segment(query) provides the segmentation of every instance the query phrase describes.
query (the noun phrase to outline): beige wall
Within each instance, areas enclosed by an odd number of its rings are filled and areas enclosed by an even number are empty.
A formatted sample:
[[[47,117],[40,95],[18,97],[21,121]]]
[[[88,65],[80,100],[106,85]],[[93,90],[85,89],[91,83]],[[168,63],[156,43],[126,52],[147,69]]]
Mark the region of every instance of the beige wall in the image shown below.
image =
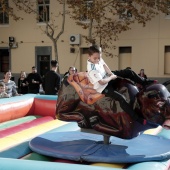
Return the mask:
[[[117,48],[110,51],[117,56],[112,58],[103,56],[103,57],[110,68],[113,70],[119,69],[119,47],[128,46],[132,46],[131,63],[130,67],[137,72],[142,68],[144,68],[146,73],[149,77],[170,77],[164,74],[164,45],[170,45],[170,20],[166,20],[163,15],[159,15],[154,19],[147,23],[146,27],[136,24],[133,25],[131,30],[123,33],[119,36],[119,40],[115,44]],[[24,20],[18,21],[17,22],[10,19],[10,23],[9,26],[0,26],[0,47],[8,47],[8,37],[11,36],[15,37],[15,38],[18,43],[18,48],[14,49],[11,49],[11,68],[13,73],[18,73],[22,70],[25,70],[27,73],[31,71],[31,67],[35,64],[35,46],[52,46],[52,42],[42,31],[37,23],[34,15],[30,14],[29,15],[19,11],[19,15],[24,17]],[[80,58],[81,56],[79,48],[88,47],[89,45],[82,39],[80,46],[75,45],[74,48],[76,49],[75,53],[70,53],[70,47],[72,47],[69,43],[69,35],[74,34],[88,35],[88,30],[84,30],[79,27],[67,16],[66,21],[64,34],[62,34],[58,42],[58,47],[60,70],[61,74],[65,73],[70,65],[75,65],[79,71],[81,69]],[[56,12],[60,6],[55,4],[57,2],[51,1],[53,4],[50,5],[51,12]],[[56,30],[56,34],[61,29],[61,23],[57,17],[56,19],[59,24]],[[54,60],[54,50],[52,47],[52,57]],[[6,43],[1,43],[2,40]],[[46,27],[41,25],[42,27]]]
[[[131,30],[123,33],[119,36],[118,46],[131,46],[132,48],[132,52],[131,65],[132,69],[136,71],[137,73],[142,68],[144,68],[147,75],[151,77],[169,77],[169,75],[164,74],[164,57],[165,53],[164,49],[166,45],[170,45],[170,20],[165,19],[165,15],[164,14],[160,14],[155,18],[151,21],[146,24],[146,27],[141,27],[141,25],[134,24]]]

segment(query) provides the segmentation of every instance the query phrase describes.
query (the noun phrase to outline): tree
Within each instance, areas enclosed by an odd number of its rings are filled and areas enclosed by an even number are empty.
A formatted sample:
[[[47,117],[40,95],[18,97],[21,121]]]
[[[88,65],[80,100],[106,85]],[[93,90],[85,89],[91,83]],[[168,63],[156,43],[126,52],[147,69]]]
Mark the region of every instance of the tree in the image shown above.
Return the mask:
[[[170,0],[114,0],[67,0],[70,10],[70,14],[71,18],[75,20],[77,25],[81,26],[84,29],[89,29],[89,34],[84,36],[85,39],[93,44],[96,43],[100,45],[105,53],[109,56],[113,56],[106,50],[114,48],[114,43],[118,38],[119,34],[130,29],[133,24],[137,22],[143,26],[160,12],[166,13],[170,13],[169,8],[170,10]]]
[[[57,42],[62,34],[64,33],[65,18],[66,12],[66,3],[68,4],[69,14],[71,19],[75,20],[76,24],[80,26],[84,29],[88,29],[89,31],[88,35],[83,35],[84,38],[89,42],[93,44],[98,43],[102,48],[103,52],[108,56],[114,56],[107,50],[115,47],[115,41],[118,40],[119,34],[130,29],[131,29],[132,24],[137,23],[141,24],[143,26],[160,12],[166,13],[170,13],[170,0],[108,0],[55,0],[64,6],[61,14],[59,11],[57,16],[53,16],[52,12],[48,21],[46,2],[48,0],[11,0],[15,5],[18,10],[22,10],[29,14],[29,13],[33,13],[37,18],[37,20],[41,19],[46,25],[45,29],[41,27],[41,29],[51,40],[53,42],[55,54],[55,59],[58,60],[58,55]],[[16,20],[23,19],[23,18],[16,16],[14,9],[8,7],[5,3],[6,0],[0,0],[0,5],[3,6],[3,10],[5,11]],[[56,19],[53,18],[62,16],[62,26],[60,31],[56,30],[57,26]],[[40,2],[44,4],[44,7],[41,14],[36,10],[38,9],[34,9],[37,2],[40,3]],[[41,17],[45,15],[47,17]],[[56,36],[56,31],[58,32]]]
[[[21,10],[28,14],[32,14],[31,13],[35,14],[37,21],[41,21],[41,22],[45,23],[45,28],[40,26],[40,29],[50,38],[52,42],[54,47],[55,58],[58,62],[58,52],[57,43],[60,37],[63,33],[64,31],[65,21],[66,9],[65,11],[66,5],[66,0],[61,0],[63,1],[55,0],[58,1],[62,6],[62,12],[59,11],[57,16],[54,16],[53,12],[49,17],[48,11],[49,11],[47,4],[47,0],[34,0],[36,1],[28,0],[12,0],[12,2],[15,6],[17,11],[18,10]],[[5,0],[0,0],[0,4],[3,8],[3,12],[4,10],[9,16],[13,17],[13,19],[17,21],[24,18],[17,16],[15,11],[7,4]],[[57,30],[58,26],[57,28],[58,25],[56,17],[62,17],[62,24],[61,30]],[[41,4],[42,6],[41,10],[37,10],[35,3]],[[57,31],[59,33],[56,33],[56,29]]]
[[[14,13],[14,12],[12,8],[8,6],[8,2],[5,0],[0,0],[0,9],[1,7],[0,15],[4,15],[2,14],[10,16],[16,21],[17,21],[22,18],[18,16]]]

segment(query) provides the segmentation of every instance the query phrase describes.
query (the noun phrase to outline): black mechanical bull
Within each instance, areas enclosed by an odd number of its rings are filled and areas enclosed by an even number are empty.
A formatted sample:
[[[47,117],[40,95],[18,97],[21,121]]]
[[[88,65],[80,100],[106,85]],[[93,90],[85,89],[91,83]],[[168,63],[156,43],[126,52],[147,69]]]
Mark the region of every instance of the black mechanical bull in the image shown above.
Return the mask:
[[[118,78],[115,81],[115,89],[125,96],[130,105],[134,108],[137,115],[131,116],[123,111],[120,106],[119,102],[109,97],[106,97],[102,94],[96,92],[92,87],[92,85],[89,81],[86,72],[80,72],[70,76],[64,80],[58,95],[57,105],[56,112],[58,119],[65,121],[72,121],[77,122],[79,127],[82,128],[93,129],[97,131],[108,135],[115,136],[126,139],[132,138],[140,133],[140,132],[149,128],[156,127],[160,125],[165,128],[170,128],[170,93],[164,85],[160,84],[154,84],[149,86],[145,88],[140,91],[132,82],[126,79],[122,79]],[[143,120],[143,123],[139,122],[136,120]]]

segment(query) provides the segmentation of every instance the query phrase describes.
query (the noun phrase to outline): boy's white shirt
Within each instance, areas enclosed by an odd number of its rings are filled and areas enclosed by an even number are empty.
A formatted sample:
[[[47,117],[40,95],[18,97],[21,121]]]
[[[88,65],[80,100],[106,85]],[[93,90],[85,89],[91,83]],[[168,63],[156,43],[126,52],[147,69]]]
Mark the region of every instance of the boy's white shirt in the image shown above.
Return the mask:
[[[87,68],[88,76],[90,81],[93,85],[94,89],[96,89],[96,91],[100,93],[105,89],[108,84],[109,83],[107,83],[103,85],[102,85],[97,81],[103,80],[101,79],[108,77],[106,76],[107,74],[105,70],[103,65],[106,64],[102,58],[100,58],[100,60],[98,64],[95,64],[91,63],[88,59],[87,62]]]

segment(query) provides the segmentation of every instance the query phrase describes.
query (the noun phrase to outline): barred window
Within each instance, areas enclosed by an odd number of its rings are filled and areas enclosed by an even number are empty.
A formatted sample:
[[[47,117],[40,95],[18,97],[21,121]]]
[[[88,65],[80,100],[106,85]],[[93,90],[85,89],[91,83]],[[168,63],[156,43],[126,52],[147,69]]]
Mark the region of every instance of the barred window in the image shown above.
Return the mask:
[[[88,22],[89,20],[88,15],[88,11],[91,10],[92,6],[93,8],[93,0],[85,0],[84,3],[84,8],[83,12],[80,16],[80,21],[84,22]]]
[[[38,22],[41,22],[39,23],[44,22],[50,21],[49,20],[49,14],[50,0],[39,0],[37,1],[38,11],[38,15],[39,13],[38,18]]]
[[[132,14],[130,10],[126,9],[127,5],[132,3],[132,0],[120,0],[119,2],[122,6],[122,7],[119,11],[119,18],[122,19],[128,19],[132,18]]]

